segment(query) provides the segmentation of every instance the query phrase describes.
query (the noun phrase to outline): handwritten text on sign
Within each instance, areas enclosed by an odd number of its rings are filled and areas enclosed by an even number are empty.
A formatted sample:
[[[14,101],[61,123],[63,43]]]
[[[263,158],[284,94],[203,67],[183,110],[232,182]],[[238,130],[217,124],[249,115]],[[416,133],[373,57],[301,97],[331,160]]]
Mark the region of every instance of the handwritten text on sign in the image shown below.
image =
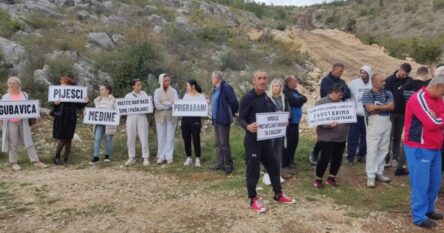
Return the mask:
[[[173,116],[185,116],[202,117],[206,117],[208,114],[208,104],[206,100],[198,101],[187,101],[179,100],[175,102],[173,106],[173,113],[172,111]]]
[[[152,113],[153,111],[152,97],[150,96],[145,96],[147,97],[131,98],[120,98],[116,99],[116,105],[118,114],[123,115],[143,114]]]
[[[54,102],[59,100],[62,102],[81,102],[79,103],[85,102],[84,98],[87,97],[87,89],[86,87],[78,86],[71,86],[67,85],[69,86],[49,86],[48,95],[48,102]]]
[[[98,108],[85,108],[84,116],[83,121],[84,124],[89,124],[108,125],[119,125],[120,117],[115,110],[111,110]]]
[[[308,109],[308,123],[309,127],[313,127],[319,125],[326,125],[330,124],[334,122],[339,123],[352,123],[356,122],[356,114],[354,104],[353,102],[340,102],[334,103],[324,104],[312,107],[313,108]]]
[[[0,101],[0,119],[21,118],[39,118],[40,116],[39,101],[37,100],[30,100],[26,101]]]
[[[270,139],[284,137],[286,133],[286,128],[288,124],[289,114],[288,112],[273,112],[271,113],[260,113],[256,114],[257,132],[257,141],[265,140]]]

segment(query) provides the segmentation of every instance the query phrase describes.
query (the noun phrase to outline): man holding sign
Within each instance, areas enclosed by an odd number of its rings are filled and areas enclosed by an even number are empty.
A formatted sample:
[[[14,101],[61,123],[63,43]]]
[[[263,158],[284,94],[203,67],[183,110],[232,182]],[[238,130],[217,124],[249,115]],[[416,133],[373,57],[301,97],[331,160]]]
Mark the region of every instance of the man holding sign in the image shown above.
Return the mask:
[[[246,152],[247,161],[246,176],[248,195],[251,200],[251,209],[259,213],[265,212],[266,209],[262,199],[257,196],[256,187],[260,174],[260,163],[262,162],[269,174],[274,193],[275,193],[274,200],[282,203],[286,203],[290,204],[295,202],[293,198],[286,196],[282,191],[280,180],[279,164],[274,155],[272,146],[271,139],[265,140],[258,142],[257,133],[259,127],[256,122],[256,114],[261,113],[266,113],[275,112],[275,106],[269,97],[265,94],[267,77],[269,75],[264,71],[260,70],[255,72],[252,80],[254,88],[243,97],[240,104],[239,123],[246,131],[244,139],[244,144]]]

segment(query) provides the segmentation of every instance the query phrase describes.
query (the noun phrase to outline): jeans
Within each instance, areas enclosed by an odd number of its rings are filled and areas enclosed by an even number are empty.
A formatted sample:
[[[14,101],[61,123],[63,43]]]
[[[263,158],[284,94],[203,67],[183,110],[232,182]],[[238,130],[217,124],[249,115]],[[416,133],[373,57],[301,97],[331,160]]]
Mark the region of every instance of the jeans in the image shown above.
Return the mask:
[[[350,124],[350,127],[348,137],[347,149],[348,153],[347,158],[348,161],[354,161],[355,156],[356,157],[361,157],[361,158],[365,157],[367,151],[366,136],[366,129],[364,116],[357,116],[357,122],[352,124]]]
[[[102,138],[105,133],[105,130],[106,126],[104,125],[96,125],[95,132],[95,137],[94,150],[94,154],[93,152],[94,157],[99,157],[100,151],[100,146],[102,139]],[[111,155],[112,151],[112,139],[113,135],[109,134],[107,134],[106,136],[105,134],[106,145],[106,155]]]
[[[214,125],[215,131],[215,141],[216,145],[217,161],[216,166],[220,168],[226,167],[225,166],[229,167],[233,167],[233,163],[231,154],[231,150],[229,142],[230,126],[230,125],[226,126],[217,124]]]
[[[404,118],[405,116],[400,114],[392,113],[390,117],[392,124],[390,146],[389,154],[388,152],[386,159],[386,162],[389,162],[390,158],[390,151],[392,154],[392,159],[397,160],[398,160],[398,167],[400,166],[402,167],[405,163],[405,156],[403,152],[402,150],[401,152],[401,136],[403,131],[404,123]]]

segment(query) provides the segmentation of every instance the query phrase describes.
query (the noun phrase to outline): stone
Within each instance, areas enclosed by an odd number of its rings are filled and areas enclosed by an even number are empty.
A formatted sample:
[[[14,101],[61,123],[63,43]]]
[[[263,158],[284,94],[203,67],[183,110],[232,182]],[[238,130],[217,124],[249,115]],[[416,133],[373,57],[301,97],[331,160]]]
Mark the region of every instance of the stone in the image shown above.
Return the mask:
[[[163,27],[159,26],[156,25],[153,29],[154,32],[156,33],[160,33],[165,29]]]
[[[112,40],[108,35],[107,33],[103,32],[90,32],[92,33],[88,33],[88,42],[91,44],[96,45],[101,48],[105,49],[109,49],[115,46]]]
[[[149,16],[148,15],[148,20],[151,24],[159,26],[162,26],[168,22],[163,18],[160,16],[154,14]]]
[[[38,69],[34,71],[33,78],[34,76],[34,82],[42,84],[51,85],[53,85],[48,81],[50,73],[50,68],[46,63],[42,69]]]

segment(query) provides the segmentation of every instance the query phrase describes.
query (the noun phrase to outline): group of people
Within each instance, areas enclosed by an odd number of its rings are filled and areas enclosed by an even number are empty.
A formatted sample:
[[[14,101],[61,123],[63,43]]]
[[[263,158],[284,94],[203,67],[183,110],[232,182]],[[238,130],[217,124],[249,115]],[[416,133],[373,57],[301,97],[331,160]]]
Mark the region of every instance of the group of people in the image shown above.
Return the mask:
[[[342,123],[334,122],[316,127],[317,142],[310,157],[310,163],[316,164],[314,188],[324,189],[323,176],[330,166],[326,184],[334,187],[338,186],[336,179],[341,166],[344,152],[347,146],[347,162],[352,165],[356,161],[366,163],[367,187],[375,187],[376,181],[390,182],[390,178],[384,175],[384,169],[389,163],[397,167],[394,176],[410,175],[413,218],[415,224],[428,229],[437,225],[432,220],[442,219],[442,215],[435,212],[434,205],[440,187],[442,168],[441,150],[443,143],[443,127],[444,105],[442,97],[444,93],[444,65],[433,72],[426,67],[419,67],[414,78],[409,77],[412,68],[408,63],[402,64],[389,78],[377,73],[373,74],[370,66],[364,65],[360,70],[360,75],[348,85],[341,77],[346,67],[338,62],[322,80],[320,90],[321,98],[315,105],[327,104],[345,101],[353,101],[357,117],[356,123]],[[233,89],[223,78],[223,73],[218,71],[212,73],[213,94],[207,100],[196,80],[188,80],[183,100],[196,101],[208,101],[215,133],[216,163],[210,168],[223,171],[230,175],[234,169],[229,140],[230,128],[234,118],[238,116],[238,123],[245,131],[244,141],[246,160],[246,184],[252,210],[259,212],[267,211],[264,202],[257,194],[256,186],[260,177],[262,163],[265,169],[264,183],[271,184],[275,194],[273,199],[281,203],[290,204],[296,201],[282,192],[282,169],[294,166],[299,137],[299,125],[302,115],[302,107],[308,99],[297,91],[298,80],[296,76],[290,74],[283,79],[273,79],[267,92],[268,73],[260,69],[252,75],[253,89],[245,94],[239,102]],[[179,119],[172,114],[172,107],[179,98],[177,91],[171,86],[168,74],[160,74],[158,87],[154,93],[155,119],[158,149],[156,164],[173,163],[174,142],[176,126]],[[83,104],[56,101],[50,114],[54,117],[53,136],[58,142],[53,164],[59,165],[68,162],[74,133],[76,126],[77,110],[85,107],[90,100],[86,97]],[[3,120],[3,134],[2,151],[9,152],[9,159],[13,169],[18,170],[16,147],[20,142],[24,143],[31,161],[38,167],[48,167],[39,160],[32,143],[29,125],[27,119],[13,119]],[[128,154],[127,166],[135,164],[135,144],[138,136],[142,146],[143,166],[149,166],[148,127],[147,114],[135,114],[126,116],[126,127]],[[202,126],[201,117],[181,117],[182,137],[184,141],[186,157],[184,165],[189,166],[193,164],[192,145],[194,145],[194,166],[201,167],[200,135]],[[289,117],[285,137],[257,141],[256,113],[289,112]],[[112,136],[117,130],[116,126],[94,125],[95,138],[92,164],[99,162],[100,145],[104,135],[106,143],[104,161],[109,163],[112,152]],[[114,109],[116,100],[109,85],[100,85],[99,90],[100,96],[94,99],[95,108]],[[26,100],[29,96],[21,90],[21,81],[16,77],[9,77],[8,82],[8,92],[1,100]],[[129,82],[132,91],[123,98],[138,98],[149,96],[142,89],[142,81],[135,79]],[[61,77],[59,85],[74,85],[73,78]],[[404,131],[404,149],[401,148],[401,139]],[[406,165],[406,157],[408,162],[408,171]],[[64,155],[60,157],[64,147]]]

